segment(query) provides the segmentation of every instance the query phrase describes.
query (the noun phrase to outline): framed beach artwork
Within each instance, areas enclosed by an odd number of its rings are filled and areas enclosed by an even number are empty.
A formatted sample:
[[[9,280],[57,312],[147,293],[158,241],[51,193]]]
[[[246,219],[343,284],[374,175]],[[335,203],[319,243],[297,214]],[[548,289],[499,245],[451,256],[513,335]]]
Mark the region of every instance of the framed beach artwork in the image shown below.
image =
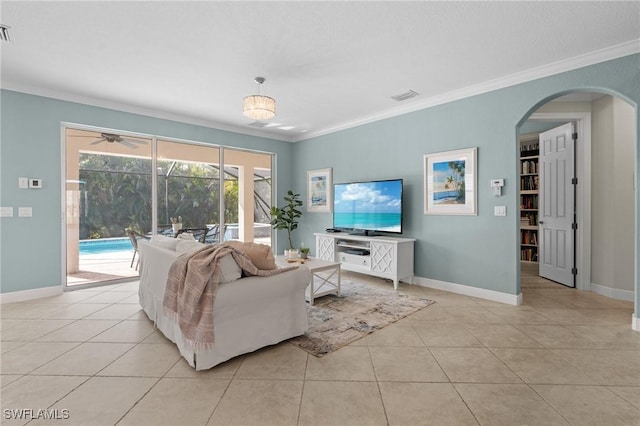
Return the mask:
[[[332,168],[327,168],[325,169],[312,170],[307,172],[307,212],[331,212],[332,186]]]
[[[459,150],[428,154],[424,155],[424,184],[425,188],[424,201],[424,214],[445,215],[477,215],[477,176],[476,169],[477,147]]]

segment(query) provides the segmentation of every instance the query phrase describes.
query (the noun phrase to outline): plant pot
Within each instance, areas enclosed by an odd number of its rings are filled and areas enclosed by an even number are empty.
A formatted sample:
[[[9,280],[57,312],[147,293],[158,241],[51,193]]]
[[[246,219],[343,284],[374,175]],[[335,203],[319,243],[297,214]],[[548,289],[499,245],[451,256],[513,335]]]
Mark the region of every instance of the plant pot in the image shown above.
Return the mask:
[[[287,258],[292,260],[297,259],[299,254],[298,255],[298,250],[294,249],[289,249],[288,251]]]
[[[175,234],[180,230],[182,229],[182,223],[176,223],[172,224],[172,229],[174,234]]]
[[[308,257],[308,252],[301,252],[300,254],[300,258],[303,259],[307,259]]]

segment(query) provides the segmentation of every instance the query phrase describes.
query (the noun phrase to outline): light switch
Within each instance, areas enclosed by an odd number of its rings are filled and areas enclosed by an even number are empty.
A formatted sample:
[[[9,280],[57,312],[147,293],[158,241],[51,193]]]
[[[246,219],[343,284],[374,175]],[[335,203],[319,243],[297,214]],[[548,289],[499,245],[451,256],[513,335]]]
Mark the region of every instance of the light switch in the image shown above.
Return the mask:
[[[506,206],[494,206],[494,216],[506,216]]]
[[[0,217],[13,217],[13,207],[0,207]]]
[[[18,210],[18,216],[21,217],[32,217],[32,208],[30,207],[19,207]]]

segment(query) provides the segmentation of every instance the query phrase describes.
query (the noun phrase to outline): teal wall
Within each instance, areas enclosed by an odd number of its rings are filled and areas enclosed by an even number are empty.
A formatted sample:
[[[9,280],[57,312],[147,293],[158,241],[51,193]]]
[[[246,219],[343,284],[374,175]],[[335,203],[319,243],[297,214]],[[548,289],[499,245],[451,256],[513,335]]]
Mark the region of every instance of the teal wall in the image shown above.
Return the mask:
[[[285,191],[290,188],[306,196],[306,170],[332,167],[334,182],[401,177],[405,179],[405,212],[404,235],[416,238],[415,271],[417,276],[496,291],[514,295],[519,293],[517,143],[518,126],[538,107],[557,95],[574,90],[601,91],[620,96],[636,107],[640,101],[640,54],[618,59],[368,124],[293,144],[231,133],[218,130],[6,91],[2,91],[1,206],[33,206],[33,219],[3,218],[0,224],[1,292],[32,289],[60,284],[61,271],[60,166],[60,122],[64,121],[274,152],[278,154],[277,197],[279,204]],[[478,146],[478,216],[427,216],[423,214],[423,154]],[[305,212],[299,229],[294,233],[295,243],[315,247],[313,234],[332,225],[331,214]],[[38,177],[44,179],[44,189],[37,191],[17,190],[18,176]],[[494,197],[488,183],[491,178],[504,178],[506,183],[502,197]],[[493,208],[496,204],[507,206],[507,217],[493,217]],[[637,286],[640,272],[636,266],[636,313],[640,302]],[[636,222],[640,224],[640,212],[636,195]],[[636,254],[640,245],[639,233],[636,229]],[[277,250],[285,249],[284,239],[280,238]],[[636,166],[636,188],[640,185]]]
[[[519,294],[519,283],[517,143],[518,126],[538,107],[558,94],[580,89],[606,92],[623,97],[635,107],[640,100],[639,54],[626,57],[403,115],[297,143],[294,148],[294,172],[300,179],[296,180],[295,190],[306,194],[303,177],[307,170],[332,167],[334,183],[377,178],[405,178],[404,236],[416,238],[415,255],[415,272],[417,276],[512,294]],[[423,214],[423,154],[458,149],[478,146],[478,216],[436,216]],[[313,233],[332,226],[332,216],[327,213],[306,213],[297,240],[313,246]],[[503,197],[494,197],[488,182],[494,178],[505,178]],[[506,205],[508,217],[494,217],[493,210],[495,205]]]
[[[66,122],[195,141],[276,153],[279,166],[277,173],[278,188],[287,188],[292,180],[292,144],[290,143],[154,118],[10,91],[2,90],[0,94],[1,119],[0,160],[1,172],[0,195],[0,206],[14,208],[14,218],[0,218],[0,289],[2,293],[61,285],[62,276],[61,211],[61,123]],[[18,177],[42,178],[43,182],[42,190],[30,190],[18,189]],[[16,209],[21,206],[33,208],[33,218],[18,218]],[[278,199],[284,195],[284,190],[278,190]]]

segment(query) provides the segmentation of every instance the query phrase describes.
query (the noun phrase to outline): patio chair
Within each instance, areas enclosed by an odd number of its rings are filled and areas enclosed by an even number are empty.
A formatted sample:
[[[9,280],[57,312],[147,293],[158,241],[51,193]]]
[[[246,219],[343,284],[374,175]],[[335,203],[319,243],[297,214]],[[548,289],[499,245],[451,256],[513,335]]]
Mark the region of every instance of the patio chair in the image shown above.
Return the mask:
[[[185,228],[181,229],[177,232],[175,236],[176,238],[181,234],[185,233],[189,233],[193,235],[195,240],[196,240],[202,243],[205,243],[205,241],[207,234],[209,230],[206,226],[202,228]]]
[[[208,226],[208,231],[205,237],[205,243],[209,244],[218,243],[224,242],[224,234],[226,231],[228,225],[225,225],[222,234],[222,238],[220,238],[220,224],[215,224]]]
[[[175,235],[173,235],[172,224],[159,224],[157,228],[157,234],[172,237]]]
[[[133,267],[133,264],[136,259],[136,255],[138,254],[138,239],[150,239],[150,238],[131,229],[126,229],[126,233],[129,238],[132,245],[134,249],[134,251],[130,267]],[[139,260],[139,254],[136,265],[135,270],[138,270],[139,263],[140,259]]]

